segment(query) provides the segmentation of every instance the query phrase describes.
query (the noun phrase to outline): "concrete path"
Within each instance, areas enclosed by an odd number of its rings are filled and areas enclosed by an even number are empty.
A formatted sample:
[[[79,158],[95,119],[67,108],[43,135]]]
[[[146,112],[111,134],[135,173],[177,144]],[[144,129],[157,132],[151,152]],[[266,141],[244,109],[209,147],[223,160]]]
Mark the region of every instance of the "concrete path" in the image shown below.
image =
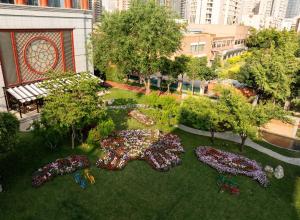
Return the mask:
[[[249,139],[247,139],[245,144],[250,147],[258,151],[276,159],[293,165],[300,166],[300,158],[294,158],[285,156],[266,148],[256,143]],[[230,141],[237,143],[240,143],[241,141],[240,137],[230,132],[216,132],[215,135],[216,138],[222,139]],[[178,124],[178,128],[186,132],[198,135],[210,137],[211,136],[210,132],[204,131],[199,130],[185,126],[180,124],[179,126]]]

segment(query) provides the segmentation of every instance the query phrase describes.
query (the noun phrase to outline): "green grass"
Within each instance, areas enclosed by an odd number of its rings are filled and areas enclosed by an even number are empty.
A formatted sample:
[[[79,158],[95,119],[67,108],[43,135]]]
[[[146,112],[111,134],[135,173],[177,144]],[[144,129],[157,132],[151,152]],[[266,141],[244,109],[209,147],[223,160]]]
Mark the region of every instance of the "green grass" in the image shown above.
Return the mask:
[[[216,182],[218,174],[215,170],[199,162],[195,156],[194,149],[201,145],[212,145],[209,138],[189,134],[174,128],[173,133],[179,135],[186,151],[182,156],[183,164],[166,172],[158,172],[154,170],[144,161],[132,161],[121,171],[110,171],[99,169],[94,166],[97,157],[95,151],[88,154],[92,164],[91,170],[96,180],[96,184],[82,191],[75,183],[71,175],[57,177],[52,181],[37,189],[31,187],[31,174],[39,167],[58,158],[77,153],[86,154],[78,148],[72,151],[67,141],[61,148],[54,151],[47,150],[41,140],[34,138],[31,133],[21,133],[20,141],[15,152],[0,160],[0,172],[5,178],[6,193],[0,193],[0,220],[21,219],[57,219],[61,220],[68,219],[160,219],[213,219],[243,220],[254,219],[291,220],[300,218],[300,168],[279,161],[246,147],[243,155],[256,160],[263,165],[268,164],[272,166],[283,165],[285,172],[285,177],[281,181],[271,177],[269,188],[264,188],[250,178],[243,176],[234,177],[240,187],[241,192],[240,196],[232,196],[227,193],[219,194]],[[126,111],[111,111],[110,113],[117,125],[117,129],[136,128],[144,127],[133,119],[128,119]],[[214,144],[216,148],[238,153],[238,146],[234,143],[217,139]]]
[[[142,94],[120,89],[113,88],[109,90],[111,92],[103,97],[107,100],[112,99],[114,99],[116,103],[122,105],[127,103],[128,105],[128,101],[130,103],[145,103],[145,96]]]

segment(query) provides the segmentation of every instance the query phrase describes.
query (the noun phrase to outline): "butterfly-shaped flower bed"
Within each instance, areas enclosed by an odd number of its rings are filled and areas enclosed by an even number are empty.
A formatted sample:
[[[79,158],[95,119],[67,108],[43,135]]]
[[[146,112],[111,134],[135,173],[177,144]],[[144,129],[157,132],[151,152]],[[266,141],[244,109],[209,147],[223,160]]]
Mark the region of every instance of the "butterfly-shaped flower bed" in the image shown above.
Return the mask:
[[[38,187],[51,180],[56,176],[61,175],[63,175],[75,172],[77,170],[89,167],[90,163],[87,157],[85,156],[78,155],[74,155],[66,158],[60,159],[58,159],[54,162],[48,164],[34,172],[32,176],[32,186],[34,187]]]
[[[184,150],[181,144],[178,136],[171,134],[164,134],[156,130],[123,130],[106,139],[101,142],[101,145],[105,152],[103,157],[99,158],[96,164],[99,168],[103,168],[111,170],[119,170],[125,167],[130,160],[134,160],[138,159],[147,161],[154,169],[161,171],[167,171],[172,167],[177,165],[181,163],[179,155],[184,152]]]
[[[221,173],[229,173],[235,175],[241,174],[246,176],[251,177],[256,180],[262,185],[266,187],[268,184],[268,180],[266,175],[261,166],[255,161],[239,155],[219,150],[209,147],[198,147],[195,152],[199,160],[218,170]]]
[[[129,112],[129,116],[130,116],[139,122],[145,125],[150,126],[154,125],[155,124],[153,120],[151,118],[137,110],[133,110]]]

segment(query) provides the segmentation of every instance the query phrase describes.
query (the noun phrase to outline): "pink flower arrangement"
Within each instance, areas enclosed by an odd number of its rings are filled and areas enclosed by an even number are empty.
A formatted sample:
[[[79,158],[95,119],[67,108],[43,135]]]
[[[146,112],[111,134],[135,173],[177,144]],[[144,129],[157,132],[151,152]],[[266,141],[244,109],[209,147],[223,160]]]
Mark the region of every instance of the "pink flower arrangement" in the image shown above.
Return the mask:
[[[48,164],[34,172],[32,176],[32,186],[34,187],[38,187],[51,180],[56,176],[59,175],[63,175],[75,172],[76,170],[85,168],[90,166],[90,163],[87,157],[88,156],[77,155],[73,155],[66,158],[60,159],[58,159],[54,162]]]
[[[130,116],[135,119],[139,122],[145,125],[150,126],[154,125],[155,124],[153,120],[149,117],[140,112],[141,111],[135,110],[133,110],[129,112],[129,116]]]
[[[99,167],[111,170],[118,170],[124,168],[130,160],[138,159],[147,161],[154,169],[162,171],[167,171],[173,166],[180,164],[181,160],[179,154],[185,152],[181,145],[179,137],[175,135],[170,134],[166,134],[160,133],[157,129],[156,131],[148,130],[125,130],[117,133],[109,138],[102,141],[101,145],[105,152],[103,157],[99,158],[96,164]]]
[[[235,175],[241,174],[246,176],[251,177],[259,182],[262,186],[266,187],[268,184],[268,180],[266,175],[261,166],[255,161],[239,155],[224,151],[219,150],[209,147],[198,147],[195,151],[197,156],[200,161],[207,164],[212,167],[216,169],[221,173],[229,173]]]

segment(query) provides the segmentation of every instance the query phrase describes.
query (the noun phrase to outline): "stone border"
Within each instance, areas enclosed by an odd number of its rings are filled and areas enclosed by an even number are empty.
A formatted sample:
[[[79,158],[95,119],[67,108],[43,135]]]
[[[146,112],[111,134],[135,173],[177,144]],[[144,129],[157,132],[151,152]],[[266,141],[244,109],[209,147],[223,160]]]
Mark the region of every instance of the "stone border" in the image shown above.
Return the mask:
[[[300,158],[287,157],[264,147],[256,143],[249,139],[247,139],[245,145],[246,145],[258,151],[271,157],[286,163],[298,166],[300,166]],[[241,141],[239,136],[234,134],[230,132],[216,132],[214,137],[221,139],[231,141],[236,143],[240,143]],[[211,136],[210,132],[198,130],[181,124],[180,123],[177,127],[181,130],[182,130],[189,133],[197,135],[209,137]]]

